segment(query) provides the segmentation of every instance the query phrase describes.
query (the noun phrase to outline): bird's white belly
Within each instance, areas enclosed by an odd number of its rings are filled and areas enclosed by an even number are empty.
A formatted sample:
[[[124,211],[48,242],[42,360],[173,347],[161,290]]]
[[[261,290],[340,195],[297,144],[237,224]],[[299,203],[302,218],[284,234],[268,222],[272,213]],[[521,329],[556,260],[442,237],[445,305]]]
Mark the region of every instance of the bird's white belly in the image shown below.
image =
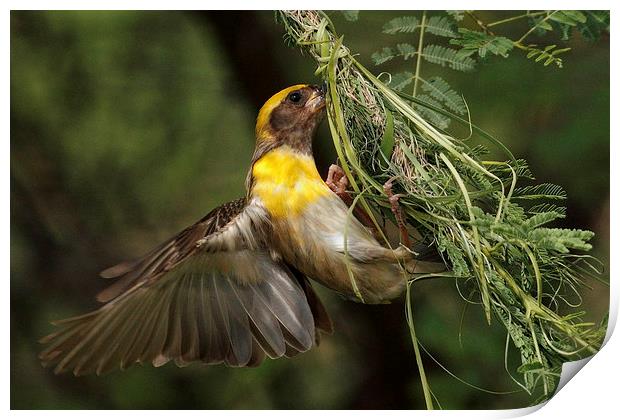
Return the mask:
[[[368,230],[353,215],[339,197],[334,194],[319,200],[306,208],[299,217],[288,218],[276,230],[280,233],[276,243],[282,244],[280,251],[286,260],[310,277],[335,290],[352,297],[362,293],[364,301],[371,303],[383,302],[400,294],[403,288],[404,282],[400,268],[394,261],[391,251],[381,246]]]
[[[321,200],[315,205],[309,206],[304,216],[305,221],[313,226],[311,237],[317,242],[326,248],[335,252],[353,254],[359,249],[361,245],[380,246],[372,235],[355,217],[346,205],[335,194],[334,196]]]

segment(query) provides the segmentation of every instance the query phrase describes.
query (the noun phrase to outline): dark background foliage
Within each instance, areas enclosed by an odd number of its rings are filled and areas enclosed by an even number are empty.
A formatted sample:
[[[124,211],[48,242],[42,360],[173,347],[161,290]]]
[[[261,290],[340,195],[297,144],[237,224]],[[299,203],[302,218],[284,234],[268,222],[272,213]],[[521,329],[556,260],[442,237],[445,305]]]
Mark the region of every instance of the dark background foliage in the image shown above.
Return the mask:
[[[253,122],[259,106],[272,94],[288,85],[315,80],[312,62],[284,44],[271,12],[12,12],[11,27],[11,408],[423,408],[423,401],[401,300],[390,305],[366,306],[343,301],[321,288],[336,327],[335,335],[324,338],[319,348],[293,359],[269,360],[257,369],[193,366],[136,367],[102,377],[57,376],[39,366],[37,339],[50,331],[49,321],[95,308],[94,294],[107,284],[96,273],[126,257],[137,256],[202,216],[214,206],[243,194],[243,182],[253,147]],[[575,36],[563,69],[541,66],[513,53],[509,59],[492,59],[473,74],[441,74],[467,99],[474,122],[504,141],[517,156],[527,158],[539,181],[559,182],[568,191],[568,215],[562,225],[595,230],[595,255],[609,262],[609,38],[592,45]],[[452,372],[477,385],[496,390],[517,389],[504,370],[504,331],[497,321],[488,327],[479,308],[468,307],[461,326],[463,303],[450,280],[420,283],[414,290],[417,327],[423,345]],[[461,385],[426,357],[430,383],[444,408],[506,408],[523,406],[530,400],[526,394],[490,395]],[[362,12],[358,22],[347,22],[336,12],[333,17],[348,46],[370,65],[370,53],[391,41],[380,34],[382,23],[399,13]],[[607,310],[608,290],[593,282],[593,290],[584,292],[584,304],[597,322]],[[330,137],[324,126],[316,142],[317,159],[322,172],[334,159]],[[512,352],[508,360],[518,366]],[[485,16],[503,16],[489,11]]]

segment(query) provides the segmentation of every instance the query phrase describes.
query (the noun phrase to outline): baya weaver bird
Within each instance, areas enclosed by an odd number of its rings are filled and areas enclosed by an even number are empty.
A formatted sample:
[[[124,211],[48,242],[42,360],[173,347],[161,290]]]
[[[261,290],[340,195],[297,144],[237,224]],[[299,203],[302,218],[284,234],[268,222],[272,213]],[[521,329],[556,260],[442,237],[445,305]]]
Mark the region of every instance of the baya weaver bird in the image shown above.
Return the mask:
[[[75,374],[102,373],[118,368],[123,369],[135,363],[151,362],[157,367],[173,359],[180,366],[196,361],[208,364],[224,363],[230,366],[257,366],[266,357],[292,356],[308,350],[318,342],[320,331],[332,333],[332,322],[310,283],[310,278],[346,297],[359,298],[366,303],[382,303],[399,296],[406,286],[406,266],[416,262],[406,247],[390,248],[381,245],[368,227],[349,214],[348,206],[334,190],[346,183],[346,177],[333,165],[325,183],[318,173],[312,154],[312,140],[325,112],[325,91],[315,85],[294,85],[275,94],[261,107],[256,124],[256,145],[246,183],[246,196],[218,207],[194,224],[140,258],[103,270],[101,277],[117,280],[96,297],[104,305],[90,313],[56,322],[60,328],[40,341],[48,346],[40,355],[45,366],[55,366],[55,373],[71,371]]]

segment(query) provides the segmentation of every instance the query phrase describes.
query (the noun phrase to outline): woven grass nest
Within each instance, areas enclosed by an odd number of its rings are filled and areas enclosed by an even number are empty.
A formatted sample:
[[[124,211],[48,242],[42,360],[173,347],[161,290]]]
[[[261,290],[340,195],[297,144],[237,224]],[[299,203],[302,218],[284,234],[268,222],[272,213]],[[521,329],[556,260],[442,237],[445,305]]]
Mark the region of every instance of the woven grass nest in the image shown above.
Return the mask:
[[[545,400],[553,394],[563,362],[582,358],[595,353],[602,344],[607,326],[582,322],[583,312],[559,314],[560,308],[575,307],[587,279],[600,278],[602,265],[588,253],[593,233],[585,230],[548,228],[547,224],[564,216],[564,208],[554,203],[567,197],[561,187],[550,184],[532,185],[533,176],[524,160],[517,159],[497,140],[465,119],[392,89],[361,64],[346,47],[326,14],[318,11],[277,11],[277,20],[284,25],[287,40],[312,58],[317,64],[316,72],[328,85],[327,111],[329,126],[340,165],[348,177],[355,203],[371,214],[379,228],[378,217],[391,218],[390,206],[382,184],[393,178],[395,192],[401,194],[400,207],[415,240],[436,248],[449,268],[449,272],[414,276],[407,280],[406,314],[428,409],[433,407],[432,395],[425,376],[412,316],[411,287],[422,278],[454,278],[462,298],[480,308],[489,323],[500,322],[506,329],[509,339],[520,354],[522,364],[516,371],[523,376],[514,382],[531,394],[538,386]],[[471,133],[468,139],[458,139],[426,120],[415,110],[423,107],[441,113],[468,128]],[[485,160],[488,142],[505,152],[505,160]]]

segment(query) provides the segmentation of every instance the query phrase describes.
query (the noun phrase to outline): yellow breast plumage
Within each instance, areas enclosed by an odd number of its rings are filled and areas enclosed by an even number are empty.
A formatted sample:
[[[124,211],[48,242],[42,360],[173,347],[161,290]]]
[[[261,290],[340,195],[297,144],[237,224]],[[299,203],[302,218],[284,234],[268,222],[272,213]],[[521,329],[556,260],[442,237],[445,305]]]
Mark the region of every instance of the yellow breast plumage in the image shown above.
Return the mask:
[[[252,191],[254,196],[260,198],[263,204],[273,217],[277,218],[294,216],[299,214],[309,205],[326,195],[332,194],[319,175],[312,157],[298,152],[288,147],[281,147],[267,153],[254,164],[252,171],[254,182]]]

